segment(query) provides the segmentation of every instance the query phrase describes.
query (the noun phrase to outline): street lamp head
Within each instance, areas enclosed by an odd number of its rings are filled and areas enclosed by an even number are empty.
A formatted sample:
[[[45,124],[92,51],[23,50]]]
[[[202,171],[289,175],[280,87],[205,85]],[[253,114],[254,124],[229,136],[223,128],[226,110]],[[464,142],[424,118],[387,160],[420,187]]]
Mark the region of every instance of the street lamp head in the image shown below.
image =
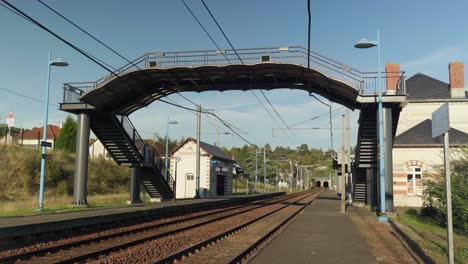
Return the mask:
[[[49,64],[50,66],[65,67],[69,65],[68,62],[67,62],[61,58],[57,58],[57,59],[50,61]]]
[[[356,48],[364,49],[365,48],[370,48],[378,45],[376,41],[370,41],[365,38],[363,38],[357,42],[354,46]]]
[[[174,120],[172,121],[170,121],[169,124],[178,124],[178,122]]]

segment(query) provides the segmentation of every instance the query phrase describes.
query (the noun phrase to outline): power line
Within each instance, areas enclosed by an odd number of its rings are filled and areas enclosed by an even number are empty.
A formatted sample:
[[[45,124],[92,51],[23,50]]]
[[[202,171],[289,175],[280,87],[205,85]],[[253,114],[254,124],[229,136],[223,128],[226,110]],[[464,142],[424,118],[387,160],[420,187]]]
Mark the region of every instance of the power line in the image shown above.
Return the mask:
[[[2,90],[15,95],[18,96],[34,101],[40,103],[46,103],[43,101],[32,97],[26,96],[28,95],[21,94],[5,88],[0,87],[0,90]],[[58,106],[57,104],[53,104],[49,103],[49,106]]]
[[[244,63],[238,53],[222,28],[207,5],[204,0],[201,0],[206,9],[215,23],[234,52],[241,63],[244,65]],[[260,90],[263,96],[282,122],[288,127],[288,126],[284,120],[270,101],[262,90]],[[258,97],[257,98],[262,105],[262,103]],[[254,93],[252,90],[250,91]]]
[[[222,50],[206,29],[201,23],[197,17],[186,3],[184,0],[181,0],[181,1],[192,16],[197,22],[202,29],[212,42],[217,48],[217,49],[221,51]],[[230,60],[227,57],[223,51],[222,53],[223,55],[227,61],[231,64]]]
[[[67,45],[81,54],[101,67],[109,72],[113,75],[118,77],[118,75],[114,73],[111,69],[102,63],[100,61],[90,54],[79,48],[77,46],[66,40],[57,34],[28,15],[11,4],[6,0],[0,0],[2,1],[8,6],[11,8],[10,11],[12,9],[18,13],[14,13],[27,20],[44,30],[55,37],[63,42]]]
[[[105,63],[69,42],[52,31],[17,8],[5,0],[0,0],[6,3],[10,8],[6,8],[9,10],[27,20],[51,34],[77,51],[112,74],[118,78],[121,77],[115,73],[104,65]],[[41,1],[37,0],[39,2],[64,19],[73,25],[78,28],[92,38],[109,49],[122,58],[133,64],[133,63],[101,41],[96,38],[74,23],[72,22],[52,8]],[[230,128],[224,120],[215,115],[216,118],[218,119],[226,126],[230,129],[237,135],[249,144],[254,145],[246,140],[235,131]],[[182,108],[189,110],[195,110],[180,105],[167,102],[161,99],[160,101]],[[1,5],[5,7],[7,6]]]
[[[317,116],[312,117],[294,124],[289,127],[291,128],[307,122],[310,121],[314,120],[321,117],[329,114],[329,111],[325,112],[324,113]],[[338,111],[344,108],[345,107],[342,107],[338,108],[332,111],[334,112]]]
[[[253,146],[257,146],[246,139],[242,136],[224,121],[223,119],[219,118],[219,116],[211,112],[205,111],[201,111],[202,113],[209,114],[213,116],[224,124],[225,126],[239,137],[249,144]],[[163,99],[159,99],[159,101],[175,106],[181,108],[191,111],[195,112],[199,111],[197,109],[193,109],[188,107],[182,106],[175,103],[170,102]]]
[[[91,34],[75,23],[70,20],[60,13],[51,7],[40,0],[35,0],[71,24],[82,32],[84,33],[96,41],[118,56],[134,66],[141,70],[141,68],[136,65],[120,53],[113,49],[108,45]],[[202,28],[219,50],[221,50],[221,49],[216,43],[209,33],[208,32],[203,26],[195,15],[185,2],[184,0],[181,0],[188,10],[197,21]],[[177,94],[185,99],[195,105],[197,105],[196,103],[179,93],[177,93]],[[223,54],[224,56],[229,63],[231,62],[229,60],[224,53]],[[235,128],[237,129],[243,132],[244,133],[248,133],[236,127]],[[151,82],[151,77],[147,75],[146,75],[150,80]],[[229,124],[226,120],[225,122]]]

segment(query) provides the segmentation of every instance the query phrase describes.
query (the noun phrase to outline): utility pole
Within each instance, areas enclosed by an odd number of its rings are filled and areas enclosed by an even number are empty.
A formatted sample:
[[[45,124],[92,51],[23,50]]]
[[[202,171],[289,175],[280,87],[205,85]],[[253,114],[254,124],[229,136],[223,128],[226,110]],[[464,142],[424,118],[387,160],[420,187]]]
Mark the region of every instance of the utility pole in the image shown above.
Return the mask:
[[[346,121],[347,135],[347,154],[348,176],[348,183],[349,193],[352,193],[352,179],[351,162],[350,135],[350,111],[351,110],[347,109],[347,117]]]
[[[198,105],[197,110],[197,137],[196,156],[196,192],[195,196],[196,198],[200,198],[199,192],[200,188],[200,146],[201,118],[201,105]]]
[[[266,191],[266,150],[265,146],[263,150],[264,158],[263,156],[264,166],[264,194]]]
[[[345,115],[342,115],[342,139],[341,158],[341,206],[341,213],[345,213],[346,208],[345,207],[345,195],[346,191],[345,186],[345,174],[346,176],[345,168]]]
[[[258,150],[256,147],[255,152],[255,184],[254,189],[255,187],[255,192],[257,191],[257,187],[258,175]]]

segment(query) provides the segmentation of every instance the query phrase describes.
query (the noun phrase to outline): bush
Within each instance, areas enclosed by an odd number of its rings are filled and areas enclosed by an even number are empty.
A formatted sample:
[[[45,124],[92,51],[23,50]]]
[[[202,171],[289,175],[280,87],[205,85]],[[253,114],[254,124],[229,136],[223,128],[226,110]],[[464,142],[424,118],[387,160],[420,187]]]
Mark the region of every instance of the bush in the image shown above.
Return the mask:
[[[451,179],[452,201],[452,214],[454,227],[464,232],[468,231],[468,149],[464,149],[459,152],[459,158],[451,162]],[[426,187],[423,192],[423,205],[424,207],[420,214],[432,217],[439,225],[444,226],[446,225],[446,205],[445,182],[444,177],[435,177],[424,182]]]

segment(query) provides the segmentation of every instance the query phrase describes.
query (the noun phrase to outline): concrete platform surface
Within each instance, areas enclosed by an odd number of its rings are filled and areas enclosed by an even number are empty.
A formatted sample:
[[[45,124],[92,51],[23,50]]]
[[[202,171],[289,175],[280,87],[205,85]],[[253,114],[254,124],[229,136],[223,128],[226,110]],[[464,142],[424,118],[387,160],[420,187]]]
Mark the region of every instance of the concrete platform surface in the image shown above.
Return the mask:
[[[77,211],[69,211],[57,213],[32,215],[28,216],[0,218],[0,239],[25,235],[55,231],[77,227],[104,224],[109,222],[124,221],[137,217],[147,217],[175,212],[179,213],[188,212],[212,206],[213,207],[227,205],[233,203],[241,203],[281,195],[285,193],[272,193],[268,194],[236,195],[204,199],[192,199],[154,203],[117,206],[99,208]]]
[[[317,264],[322,263],[359,263],[378,263],[357,228],[351,221],[350,217],[340,213],[340,200],[336,193],[331,191],[328,191],[323,194],[302,212],[296,218],[292,223],[260,252],[250,263],[258,264],[291,263],[313,263]]]

